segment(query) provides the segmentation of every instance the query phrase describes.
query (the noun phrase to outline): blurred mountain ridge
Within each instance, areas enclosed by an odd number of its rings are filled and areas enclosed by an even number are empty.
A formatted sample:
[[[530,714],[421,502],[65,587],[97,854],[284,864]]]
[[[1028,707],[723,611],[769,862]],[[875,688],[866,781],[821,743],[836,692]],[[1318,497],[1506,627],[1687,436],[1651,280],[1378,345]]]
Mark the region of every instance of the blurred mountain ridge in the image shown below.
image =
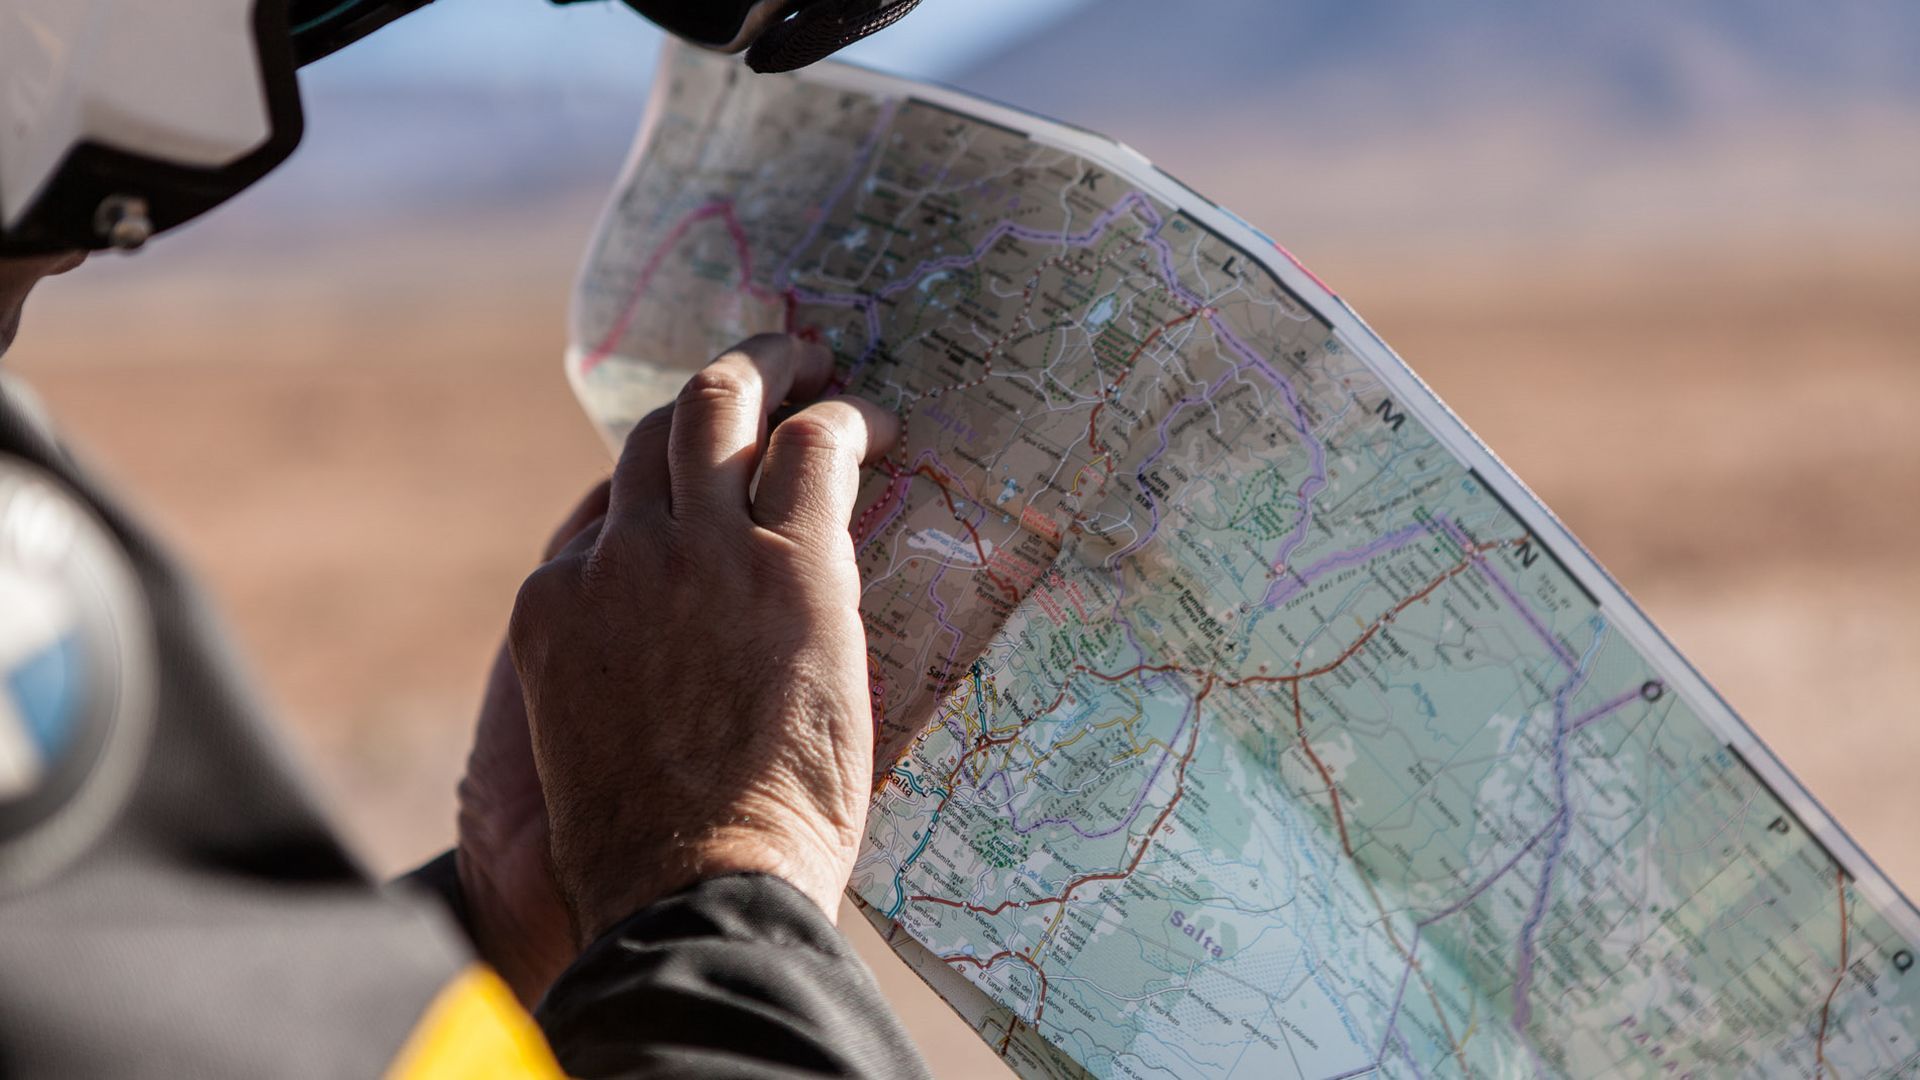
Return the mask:
[[[1608,4],[1526,3],[1519,0],[1182,0],[1055,0],[1055,13],[984,49],[950,53],[960,69],[934,72],[962,88],[1115,136],[1304,253],[1363,245],[1611,239],[1668,230],[1713,237],[1752,233],[1906,235],[1920,228],[1920,49],[1920,5],[1908,0],[1845,0],[1824,6],[1775,0],[1619,0]],[[400,233],[421,222],[557,215],[576,236],[616,174],[643,108],[656,34],[617,10],[566,18],[486,0],[476,9],[434,5],[356,51],[305,72],[308,137],[290,165],[173,246],[184,254],[272,238],[324,243],[356,221]],[[497,8],[525,42],[469,41],[440,34]],[[466,67],[440,54],[457,46],[475,54]]]
[[[1903,0],[1855,0],[1823,6],[1775,0],[1619,0],[1606,4],[1528,3],[1517,0],[1192,0],[1176,6],[1145,0],[1102,0],[958,77],[958,86],[1112,135],[1307,255],[1362,246],[1637,244],[1653,234],[1697,236],[1704,244],[1782,236],[1772,247],[1785,252],[1812,235],[1869,243],[1920,228],[1913,192],[1920,189],[1920,6]]]
[[[1189,0],[1175,7],[1151,0],[1098,0],[1041,36],[1032,37],[961,76],[960,84],[1023,105],[1085,115],[1122,113],[1202,119],[1213,111],[1286,109],[1295,116],[1315,111],[1339,124],[1387,122],[1418,124],[1547,103],[1616,128],[1665,131],[1787,113],[1816,116],[1878,108],[1920,111],[1920,6],[1904,0],[1847,0],[1823,6],[1780,0],[1616,0],[1606,4],[1532,3],[1521,0],[1287,0]],[[1383,105],[1393,106],[1391,117],[1375,117]]]

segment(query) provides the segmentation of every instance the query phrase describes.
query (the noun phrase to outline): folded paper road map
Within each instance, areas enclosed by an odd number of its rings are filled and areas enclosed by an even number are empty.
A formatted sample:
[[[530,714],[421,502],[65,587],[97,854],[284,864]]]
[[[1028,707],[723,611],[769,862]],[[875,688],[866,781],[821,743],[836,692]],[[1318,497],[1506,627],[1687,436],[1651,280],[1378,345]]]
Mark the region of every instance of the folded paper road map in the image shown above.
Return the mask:
[[[904,445],[867,477],[855,524],[879,743],[876,796],[852,891],[894,947],[1023,1077],[1912,1076],[1920,1065],[1920,917],[1550,514],[1341,301],[1272,242],[1114,141],[954,93],[841,66],[765,79],[721,58],[673,49],[578,286],[567,369],[591,417],[615,439],[710,357],[752,333],[782,328],[827,342],[848,390],[899,411]]]

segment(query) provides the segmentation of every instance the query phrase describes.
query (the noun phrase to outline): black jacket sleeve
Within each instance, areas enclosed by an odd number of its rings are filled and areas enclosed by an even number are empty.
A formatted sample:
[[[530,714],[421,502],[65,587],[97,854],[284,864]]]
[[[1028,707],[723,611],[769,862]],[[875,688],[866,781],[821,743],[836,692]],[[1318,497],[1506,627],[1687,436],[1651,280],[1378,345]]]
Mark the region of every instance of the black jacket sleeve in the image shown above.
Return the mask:
[[[930,1075],[863,964],[813,903],[780,879],[760,875],[737,875],[707,881],[634,915],[591,945],[551,989],[536,1015],[566,1073],[581,1078],[674,1077],[762,1080],[805,1078],[922,1078]]]
[[[443,905],[447,913],[459,927],[470,943],[476,941],[458,874],[457,856],[455,849],[449,849],[437,857],[394,880],[392,884],[401,888],[418,890]]]

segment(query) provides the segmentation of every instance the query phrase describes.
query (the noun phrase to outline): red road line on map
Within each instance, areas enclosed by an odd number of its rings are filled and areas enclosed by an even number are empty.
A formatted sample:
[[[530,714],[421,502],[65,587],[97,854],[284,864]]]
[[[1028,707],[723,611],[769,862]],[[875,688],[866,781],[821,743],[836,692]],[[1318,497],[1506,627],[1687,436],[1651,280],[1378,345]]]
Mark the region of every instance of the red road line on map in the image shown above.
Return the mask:
[[[1370,638],[1399,612],[1431,595],[1436,589],[1474,564],[1480,554],[1512,542],[1494,541],[1474,546],[1465,560],[1386,613],[1335,660],[1315,670],[1280,676],[1254,676],[1228,681],[1213,672],[1172,664],[1153,665],[1142,663],[1115,673],[1100,672],[1078,663],[1073,670],[1107,682],[1119,682],[1141,674],[1183,674],[1206,680],[1195,701],[1195,719],[1188,747],[1177,767],[1175,794],[1148,834],[1148,838],[1124,871],[1084,876],[1067,887],[1059,897],[1038,898],[1024,901],[1005,901],[991,909],[967,902],[922,893],[908,898],[908,902],[931,902],[996,916],[1009,908],[1063,902],[1081,885],[1100,880],[1116,880],[1130,875],[1137,866],[1158,827],[1171,812],[1184,790],[1184,771],[1197,742],[1199,705],[1216,685],[1232,689],[1255,684],[1290,684],[1293,690],[1296,723],[1304,749],[1326,783],[1333,800],[1333,810],[1346,854],[1354,855],[1335,785],[1329,771],[1306,742],[1298,685],[1306,679],[1329,673],[1353,657]],[[946,785],[950,797],[966,759],[983,749],[1016,741],[1025,728],[997,738],[979,737],[973,746],[960,753]],[[1035,715],[1048,715],[1063,703],[1070,692],[1064,687],[1051,703]]]
[[[1029,966],[1039,977],[1040,987],[1032,1024],[1037,1025],[1043,1016],[1048,986],[1048,978],[1043,968],[1028,955],[1010,950],[1003,950],[983,961],[971,956],[960,954],[938,957],[942,961],[948,963],[971,963],[983,972],[1005,959],[1017,959]],[[1012,1027],[1010,1023],[1008,1033],[1011,1038]]]
[[[1299,681],[1291,683],[1293,713],[1300,746],[1320,776],[1326,787],[1331,808],[1343,849],[1350,859],[1356,858],[1345,821],[1340,795],[1331,772],[1313,749],[1306,733]]]
[[[911,471],[902,470],[890,460],[884,460],[877,466],[891,478],[886,492],[856,520],[850,531],[857,549],[867,541],[866,530],[871,519],[891,506],[896,499],[904,499],[906,490],[915,476],[925,476],[939,487],[951,513],[968,532],[973,542],[982,572],[1003,588],[1016,603],[1021,599],[1019,591],[989,569],[983,545],[975,528],[961,517],[951,494],[950,481],[931,465],[923,465]],[[970,501],[984,505],[983,501],[963,492]]]
[[[607,358],[631,327],[640,303],[651,289],[653,280],[668,258],[698,224],[717,218],[721,219],[735,248],[740,267],[739,289],[758,299],[784,302],[785,328],[794,333],[798,307],[797,297],[791,292],[775,293],[753,284],[753,266],[750,243],[731,201],[717,200],[694,210],[674,226],[647,262],[609,332],[581,362],[581,375],[588,374]]]
[[[935,808],[932,816],[937,819],[951,800],[957,788],[956,782],[968,759],[977,753],[995,746],[1008,745],[1018,740],[1024,729],[1017,729],[1003,736],[993,737],[983,733],[977,737],[973,745],[958,753],[952,769],[948,773],[942,785],[945,794]],[[1058,705],[1060,698],[1049,708],[1049,712]]]
[[[1233,690],[1244,686],[1288,684],[1291,689],[1297,734],[1302,749],[1324,782],[1342,847],[1349,860],[1358,861],[1345,820],[1340,794],[1332,774],[1313,749],[1306,733],[1300,683],[1332,672],[1357,655],[1360,650],[1401,612],[1427,599],[1441,587],[1477,564],[1485,553],[1517,542],[1503,539],[1468,546],[1463,560],[1379,617],[1337,657],[1315,669],[1278,676],[1249,676],[1223,681],[1217,673],[1175,664],[1138,664],[1119,672],[1105,674],[1077,663],[1074,670],[1108,682],[1117,682],[1143,674],[1185,674],[1206,680],[1195,700],[1194,719],[1188,742],[1176,768],[1176,790],[1125,867],[1117,871],[1083,875],[1069,883],[1057,896],[1003,901],[993,907],[927,894],[908,896],[907,903],[928,902],[995,917],[1010,909],[1066,903],[1081,886],[1101,881],[1124,880],[1136,871],[1159,831],[1184,795],[1185,772],[1197,747],[1200,704],[1217,684]],[[1390,939],[1407,964],[1418,967],[1412,950],[1392,932],[1387,909],[1363,869],[1360,878],[1379,912]],[[991,741],[984,736],[958,757],[947,784],[950,799],[958,775],[968,757],[984,748],[1017,740],[1024,728]],[[1454,1035],[1431,985],[1423,977],[1419,980],[1432,1002],[1448,1042],[1464,1070],[1464,1049]],[[1064,701],[1069,692],[1065,687],[1041,715],[1053,712]],[[1044,1007],[1044,971],[1043,988],[1035,1019]],[[949,507],[959,516],[948,495]],[[1010,1024],[1007,1041],[1013,1036]]]
[[[942,387],[933,388],[916,395],[901,413],[901,431],[898,442],[897,460],[904,469],[909,451],[911,425],[921,401],[973,388],[982,384],[993,374],[994,359],[1018,336],[1020,326],[1026,322],[1032,311],[1042,278],[1046,272],[1073,259],[1077,253],[1064,253],[1038,264],[1024,289],[1020,311],[1010,322],[1010,329],[982,353],[982,370],[978,376],[970,380]],[[1136,240],[1095,263],[1092,270],[1096,278],[1103,267],[1140,242]]]
[[[1133,874],[1150,848],[1154,838],[1183,797],[1185,772],[1196,750],[1199,725],[1199,707],[1216,683],[1210,677],[1195,699],[1194,716],[1187,745],[1177,763],[1175,792],[1150,827],[1141,843],[1123,870],[1083,875],[1075,879],[1061,891],[1058,896],[1004,901],[992,909],[963,901],[923,894],[910,897],[908,902],[931,902],[993,916],[998,915],[1011,908],[1025,908],[1046,904],[1065,904],[1081,886],[1100,881],[1123,880]]]
[[[862,551],[870,537],[868,530],[873,519],[891,508],[894,500],[902,495],[908,485],[906,480],[896,472],[888,471],[889,484],[878,499],[866,509],[852,525],[850,534],[857,551]],[[883,462],[882,465],[890,470],[891,462]]]
[[[1195,700],[1194,720],[1187,745],[1176,768],[1176,790],[1125,867],[1119,871],[1084,875],[1070,883],[1058,896],[1004,901],[993,907],[924,894],[909,897],[907,902],[928,902],[995,917],[1010,909],[1066,903],[1078,888],[1097,881],[1120,880],[1133,876],[1163,825],[1183,796],[1185,772],[1197,748],[1200,705],[1219,681],[1210,674]],[[1303,707],[1297,677],[1291,685],[1296,726],[1301,747],[1320,775],[1326,787],[1345,855],[1358,862],[1345,822],[1339,793],[1330,771],[1312,748],[1305,731]],[[1045,972],[1031,957],[1006,950],[983,961],[962,955],[941,958],[949,962],[970,962],[983,969],[1011,956],[1027,963],[1041,976],[1042,984],[1032,1024],[1037,1025],[1043,1015],[1047,988]],[[1386,907],[1363,870],[1360,877],[1387,928],[1389,938],[1407,963],[1417,967],[1412,950],[1391,932]],[[992,740],[983,736],[957,760],[946,784],[950,799],[955,780],[969,755],[987,747],[1014,741],[1021,732]],[[1080,667],[1081,671],[1109,681],[1117,681],[1142,672],[1190,673],[1174,665],[1140,665],[1111,676]],[[1433,1003],[1447,1039],[1464,1070],[1467,1063],[1436,998]],[[1421,983],[1431,999],[1435,994],[1423,976]]]
[[[973,544],[983,574],[1002,589],[1014,603],[1018,603],[1022,597],[1020,591],[992,570],[977,529],[960,514],[946,478],[941,475],[929,465],[924,465],[907,476],[923,475],[935,483],[954,518],[967,532]]]
[[[1360,865],[1346,825],[1341,797],[1331,772],[1312,747],[1305,728],[1300,681],[1291,682],[1292,704],[1300,746],[1324,782],[1342,847],[1380,915],[1381,924],[1389,939],[1408,965],[1410,972],[1420,969],[1414,954],[1418,943],[1419,927],[1415,931],[1415,946],[1408,946],[1394,933],[1387,909],[1365,868]],[[1461,1044],[1455,1037],[1431,985],[1422,973],[1419,984],[1426,990],[1446,1038],[1462,1068],[1462,1075],[1471,1075]]]
[[[1334,660],[1319,668],[1284,676],[1247,676],[1227,684],[1229,689],[1266,683],[1296,682],[1330,673],[1350,659],[1380,631],[1396,617],[1414,604],[1427,599],[1444,584],[1470,569],[1479,562],[1479,555],[1517,542],[1503,540],[1486,542],[1469,547],[1467,557],[1459,564],[1433,580],[1424,588],[1407,598],[1378,618]]]
[[[1134,873],[1156,835],[1183,795],[1185,771],[1196,748],[1199,725],[1199,705],[1217,684],[1233,688],[1249,685],[1286,683],[1290,686],[1297,734],[1302,749],[1323,780],[1344,853],[1357,864],[1358,860],[1345,819],[1340,793],[1329,769],[1313,749],[1306,732],[1300,686],[1303,681],[1333,671],[1353,657],[1382,628],[1399,613],[1431,596],[1437,589],[1474,565],[1485,552],[1510,545],[1513,541],[1491,541],[1472,546],[1463,560],[1385,613],[1335,659],[1317,669],[1284,676],[1254,676],[1223,683],[1215,673],[1174,665],[1137,664],[1117,673],[1102,673],[1077,663],[1075,670],[1106,682],[1118,682],[1144,673],[1193,675],[1207,680],[1195,701],[1194,718],[1188,744],[1177,765],[1175,794],[1158,816],[1127,866],[1122,871],[1085,875],[1073,881],[1056,897],[1003,901],[994,908],[922,893],[908,898],[908,902],[930,902],[995,917],[1012,908],[1024,909],[1043,904],[1064,904],[1079,887],[1096,881],[1125,879]],[[1363,868],[1359,876],[1380,915],[1391,942],[1407,964],[1418,967],[1412,950],[1392,932],[1387,910]],[[1431,986],[1422,975],[1420,981],[1434,1005],[1445,1036],[1462,1068],[1466,1068],[1463,1048],[1453,1034]],[[960,756],[947,786],[949,793],[966,757],[990,744],[983,736],[973,749]],[[1066,698],[1065,688],[1041,715],[1054,711]],[[992,743],[1010,742],[1021,734],[1017,731]]]
[[[1197,307],[1156,327],[1140,344],[1122,365],[1122,370],[1093,409],[1088,421],[1088,437],[1089,449],[1095,452],[1096,456],[1107,455],[1106,469],[1110,476],[1113,468],[1109,450],[1100,443],[1096,429],[1098,416],[1112,395],[1116,393],[1132,373],[1141,357],[1164,333],[1188,322],[1210,309]]]
[[[1239,689],[1250,685],[1293,684],[1331,673],[1356,655],[1373,637],[1399,614],[1415,604],[1428,598],[1443,585],[1472,567],[1485,552],[1514,544],[1505,540],[1484,542],[1471,547],[1467,558],[1444,573],[1379,617],[1335,659],[1317,668],[1284,675],[1255,675],[1226,680],[1216,672],[1173,664],[1154,665],[1142,663],[1115,673],[1098,672],[1080,663],[1074,669],[1106,682],[1118,682],[1143,673],[1181,673],[1220,682],[1225,689]]]
[[[1081,664],[1075,664],[1075,670],[1109,682],[1119,682],[1142,673],[1151,673],[1155,674],[1176,673],[1208,677],[1213,677],[1201,669],[1189,668],[1179,665],[1150,665],[1142,663],[1117,673],[1110,674],[1096,671]]]
[[[1101,672],[1082,664],[1074,664],[1073,671],[1107,682],[1120,682],[1142,674],[1182,674],[1205,680],[1204,687],[1196,702],[1203,699],[1216,684],[1230,690],[1252,685],[1290,684],[1297,690],[1299,683],[1332,672],[1356,655],[1372,637],[1398,614],[1414,604],[1428,598],[1441,586],[1472,566],[1484,552],[1515,543],[1511,541],[1490,541],[1471,547],[1467,558],[1381,616],[1337,658],[1316,669],[1275,676],[1246,676],[1229,681],[1216,672],[1174,664],[1137,664],[1117,672]],[[991,740],[984,736],[962,754],[962,759],[990,745],[1001,745],[1017,740],[1023,728]],[[1056,710],[1071,692],[1064,686],[1054,700],[1034,715],[1047,715]]]
[[[1840,958],[1833,982],[1823,1003],[1816,1045],[1816,1080],[1824,1076],[1826,1071],[1824,1051],[1828,1031],[1831,1007],[1849,965],[1849,921],[1845,888],[1846,882],[1846,871],[1837,867],[1835,874],[1839,908],[1840,938]]]

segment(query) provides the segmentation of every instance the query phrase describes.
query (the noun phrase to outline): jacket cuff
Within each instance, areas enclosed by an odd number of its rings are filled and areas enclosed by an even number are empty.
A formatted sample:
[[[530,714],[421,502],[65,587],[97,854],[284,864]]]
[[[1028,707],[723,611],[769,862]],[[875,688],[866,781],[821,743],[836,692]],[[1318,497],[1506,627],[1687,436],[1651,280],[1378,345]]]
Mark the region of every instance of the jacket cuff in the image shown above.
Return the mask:
[[[783,880],[762,874],[742,874],[707,880],[631,916],[594,942],[556,983],[536,1013],[563,1066],[573,1076],[925,1078],[929,1073],[862,962],[815,903]]]
[[[393,885],[401,888],[422,891],[438,901],[461,929],[470,944],[475,938],[458,872],[457,855],[455,849],[450,849],[417,868],[395,879]]]

